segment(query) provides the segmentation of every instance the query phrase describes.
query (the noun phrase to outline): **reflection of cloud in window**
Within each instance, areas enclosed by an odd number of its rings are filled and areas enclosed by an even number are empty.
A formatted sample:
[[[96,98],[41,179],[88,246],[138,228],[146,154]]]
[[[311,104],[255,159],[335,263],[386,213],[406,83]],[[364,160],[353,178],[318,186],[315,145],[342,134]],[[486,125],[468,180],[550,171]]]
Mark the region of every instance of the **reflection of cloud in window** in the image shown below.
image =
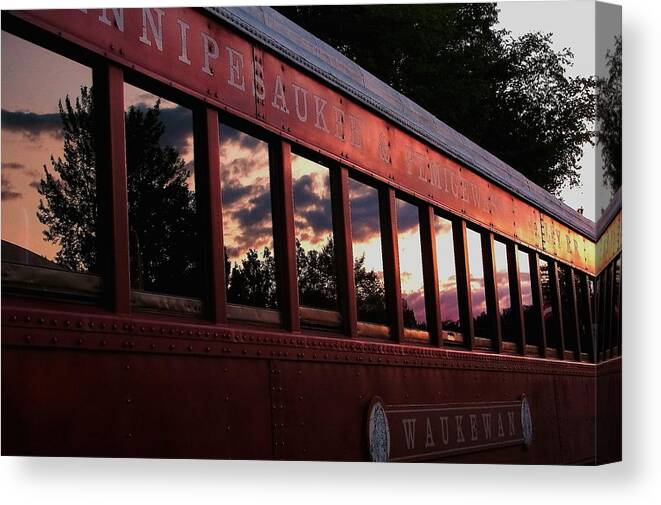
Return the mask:
[[[328,237],[332,235],[332,208],[330,190],[330,173],[328,168],[294,154],[292,158],[293,180],[293,191],[296,234],[304,249],[308,251],[313,249],[318,250],[322,248]]]
[[[268,146],[265,142],[225,125],[220,125],[220,150],[224,237],[225,246],[232,261],[237,261],[244,257],[250,248],[260,251],[265,247],[273,250],[271,197],[270,190]]]

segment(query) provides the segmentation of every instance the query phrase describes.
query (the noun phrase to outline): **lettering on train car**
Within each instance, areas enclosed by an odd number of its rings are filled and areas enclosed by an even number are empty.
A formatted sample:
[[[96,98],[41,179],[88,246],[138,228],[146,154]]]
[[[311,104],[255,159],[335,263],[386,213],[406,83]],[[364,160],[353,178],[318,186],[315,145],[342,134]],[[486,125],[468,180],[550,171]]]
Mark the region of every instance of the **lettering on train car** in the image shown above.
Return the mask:
[[[231,110],[263,121],[270,126],[335,155],[387,180],[405,185],[407,189],[480,223],[538,249],[544,244],[544,251],[584,270],[590,271],[580,246],[584,237],[516,198],[445,155],[436,151],[390,123],[222,26],[208,21],[204,15],[191,9],[169,8],[120,9],[83,9],[72,11],[23,11],[22,17],[52,30],[63,31],[62,36],[84,41],[106,56],[172,84],[177,84]]]
[[[532,420],[527,396],[523,395],[519,401],[465,403],[430,405],[385,405],[379,397],[375,397],[370,404],[368,414],[368,436],[370,457],[374,461],[388,461],[397,462],[434,460],[457,454],[487,450],[508,446],[521,445],[528,446],[532,443],[533,435]]]

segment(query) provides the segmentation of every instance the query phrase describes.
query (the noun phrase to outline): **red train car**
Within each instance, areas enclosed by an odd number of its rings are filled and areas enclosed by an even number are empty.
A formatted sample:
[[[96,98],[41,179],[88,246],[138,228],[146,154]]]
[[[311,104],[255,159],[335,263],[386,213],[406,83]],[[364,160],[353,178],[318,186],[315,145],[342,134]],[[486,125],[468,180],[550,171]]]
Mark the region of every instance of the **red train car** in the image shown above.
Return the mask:
[[[314,37],[269,8],[155,9],[4,11],[2,20],[3,78],[2,455],[471,462],[537,464],[598,464],[621,459],[621,216],[619,195],[598,225],[586,219]]]

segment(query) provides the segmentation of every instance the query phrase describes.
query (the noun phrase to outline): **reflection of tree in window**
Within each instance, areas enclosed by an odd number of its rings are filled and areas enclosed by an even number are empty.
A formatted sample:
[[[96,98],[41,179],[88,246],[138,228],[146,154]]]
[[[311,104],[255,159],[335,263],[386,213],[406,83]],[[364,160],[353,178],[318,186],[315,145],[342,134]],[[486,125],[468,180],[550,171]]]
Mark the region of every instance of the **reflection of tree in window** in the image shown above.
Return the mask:
[[[520,280],[520,287],[526,337],[526,343],[530,345],[541,345],[541,335],[538,316],[534,307],[531,281],[530,258],[529,253],[521,250],[518,250],[518,261]]]
[[[576,352],[578,343],[575,327],[573,323],[574,313],[574,308],[570,273],[568,269],[565,265],[558,265],[558,278],[560,291],[562,311],[561,309],[563,325],[565,349]]]
[[[549,262],[540,258],[539,263],[541,288],[542,290],[542,299],[543,317],[546,331],[547,345],[553,348],[558,348],[559,344],[559,336],[556,321],[557,316],[554,312],[552,299],[553,295],[553,289]]]
[[[360,321],[382,324],[387,323],[385,296],[378,193],[376,189],[350,178],[349,185],[354,271],[358,317]]]
[[[221,170],[226,281],[228,302],[266,308],[277,308],[278,302],[276,287],[276,267],[273,252],[273,235],[268,144],[258,139],[221,123],[220,130]]]
[[[588,294],[586,291],[586,287],[587,283],[585,279],[585,274],[576,271],[575,278],[575,285],[578,311],[579,334],[582,353],[590,353],[592,348],[591,337],[591,330],[589,322],[590,313],[588,307]]]
[[[424,281],[422,267],[422,253],[420,237],[418,207],[397,198],[397,225],[400,266],[400,276],[402,299],[404,327],[414,329],[427,329],[424,290]]]
[[[329,169],[298,155],[292,155],[292,166],[297,269],[298,277],[299,299],[301,305],[318,308],[337,310],[337,285],[333,235]]]
[[[437,256],[438,276],[442,323],[442,329],[446,331],[461,332],[457,288],[456,268],[452,227],[452,222],[440,216],[435,216],[435,232]]]
[[[97,224],[97,203],[95,137],[95,116],[92,95],[92,73],[91,69],[2,31],[2,67],[3,81],[2,100],[2,261],[83,273],[99,272],[99,262],[96,232]],[[32,78],[38,68],[40,79]]]
[[[479,337],[489,338],[489,321],[487,313],[485,290],[483,264],[481,238],[480,234],[471,229],[467,229],[467,241],[469,261],[470,282],[471,290],[471,301],[475,335]]]
[[[129,248],[131,264],[131,284],[133,289],[187,296],[200,296],[201,279],[197,244],[199,244],[192,151],[192,111],[125,84],[126,106],[126,146],[129,212]]]

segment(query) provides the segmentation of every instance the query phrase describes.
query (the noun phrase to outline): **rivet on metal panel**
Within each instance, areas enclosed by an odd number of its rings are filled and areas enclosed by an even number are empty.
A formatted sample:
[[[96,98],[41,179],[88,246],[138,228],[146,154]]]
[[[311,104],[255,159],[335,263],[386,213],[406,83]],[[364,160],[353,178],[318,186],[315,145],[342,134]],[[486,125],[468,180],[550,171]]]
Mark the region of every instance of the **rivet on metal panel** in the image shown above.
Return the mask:
[[[39,319],[39,323],[42,324],[46,323],[45,322],[45,318],[44,317],[40,317]]]
[[[126,401],[127,404],[131,404],[132,403],[132,399],[131,398],[127,398]]]
[[[52,337],[51,342],[55,344],[57,344],[59,341],[58,337]]]
[[[79,338],[77,341],[78,345],[82,345],[84,343],[84,339],[83,338]]]
[[[101,340],[100,342],[100,346],[105,347],[107,345],[107,341],[105,340]]]
[[[24,339],[27,343],[30,343],[32,341],[32,337],[30,335],[26,335],[25,334]]]
[[[130,370],[131,366],[130,368],[130,364],[126,364],[124,367],[125,370]]]
[[[229,371],[227,367],[226,367],[222,370],[226,373]]]
[[[172,351],[175,349],[175,345],[174,344],[170,344],[169,346],[169,350]]]

